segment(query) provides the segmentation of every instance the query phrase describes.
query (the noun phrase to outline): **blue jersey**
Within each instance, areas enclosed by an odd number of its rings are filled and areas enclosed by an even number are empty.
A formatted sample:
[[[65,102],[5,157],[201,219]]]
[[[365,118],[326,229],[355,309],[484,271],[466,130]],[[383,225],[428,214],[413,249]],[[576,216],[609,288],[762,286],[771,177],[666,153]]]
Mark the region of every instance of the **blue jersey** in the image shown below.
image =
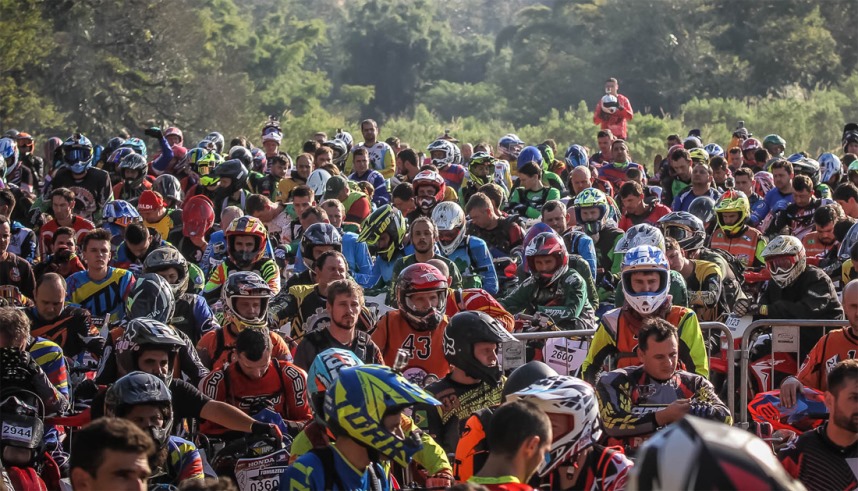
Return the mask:
[[[67,364],[60,346],[46,338],[38,337],[32,339],[28,347],[29,352],[34,361],[40,366],[56,389],[67,398],[69,396]]]
[[[358,241],[358,235],[352,232],[345,232],[341,229],[339,229],[342,236],[342,252],[346,259],[350,274],[354,277],[355,281],[363,288],[371,288],[375,283],[370,283],[373,279],[373,263],[366,243]],[[294,269],[294,273],[297,274],[307,270],[302,257],[301,249],[298,248],[295,261]]]
[[[466,235],[458,247],[450,255],[444,255],[442,250],[442,255],[455,263],[463,277],[463,285],[467,288],[482,288],[492,295],[497,295],[499,286],[497,275],[488,246],[483,239],[470,235]]]
[[[111,322],[122,320],[125,314],[125,302],[134,284],[134,277],[131,272],[120,268],[108,267],[107,275],[100,281],[91,281],[87,271],[80,271],[70,276],[67,281],[67,301],[79,305],[89,311],[94,317],[110,317]]]
[[[793,202],[793,198],[792,194],[783,194],[776,187],[767,192],[764,199],[757,201],[752,207],[751,214],[748,221],[749,225],[755,227],[760,224],[772,210],[774,210],[780,201],[785,201],[785,205]]]
[[[280,491],[325,491],[329,490],[340,491],[359,491],[371,489],[376,489],[380,491],[389,491],[393,489],[392,477],[377,463],[373,463],[366,469],[360,470],[351,465],[336,449],[335,444],[331,444],[335,476],[326,476],[323,464],[320,458],[312,452],[307,453],[298,458],[283,474],[280,480]],[[337,477],[342,486],[336,484]],[[372,481],[376,481],[374,486]]]
[[[358,176],[356,172],[354,172],[349,176],[349,180],[356,182],[367,182],[373,186],[374,190],[372,199],[372,203],[379,207],[380,207],[391,202],[391,197],[387,187],[387,182],[380,172],[373,170],[369,170],[362,176]]]

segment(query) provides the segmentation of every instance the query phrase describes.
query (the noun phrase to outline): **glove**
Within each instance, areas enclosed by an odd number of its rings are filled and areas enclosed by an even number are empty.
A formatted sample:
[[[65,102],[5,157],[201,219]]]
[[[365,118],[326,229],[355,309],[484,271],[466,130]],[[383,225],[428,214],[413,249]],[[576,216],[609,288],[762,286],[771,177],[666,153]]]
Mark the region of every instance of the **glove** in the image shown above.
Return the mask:
[[[772,208],[771,212],[774,213],[779,212],[784,210],[788,207],[789,203],[785,200],[779,200]]]
[[[426,479],[425,484],[425,488],[447,488],[451,487],[456,483],[452,475],[449,471],[445,469]]]
[[[742,317],[746,315],[757,315],[760,313],[761,307],[750,300],[746,298],[736,300],[734,304],[733,310],[735,315]]]
[[[151,127],[143,131],[145,135],[153,138],[160,139],[163,137],[163,133],[161,129],[158,127]]]
[[[701,403],[692,403],[688,414],[698,417],[706,419],[710,419],[715,416],[716,412],[714,407],[709,404],[705,403]]]
[[[276,424],[270,423],[258,422],[254,422],[251,427],[251,433],[255,436],[268,436],[277,439],[277,441],[283,441],[283,435],[281,430]]]
[[[549,331],[553,329],[556,325],[550,315],[540,312],[536,312],[533,316],[531,323],[533,331]]]

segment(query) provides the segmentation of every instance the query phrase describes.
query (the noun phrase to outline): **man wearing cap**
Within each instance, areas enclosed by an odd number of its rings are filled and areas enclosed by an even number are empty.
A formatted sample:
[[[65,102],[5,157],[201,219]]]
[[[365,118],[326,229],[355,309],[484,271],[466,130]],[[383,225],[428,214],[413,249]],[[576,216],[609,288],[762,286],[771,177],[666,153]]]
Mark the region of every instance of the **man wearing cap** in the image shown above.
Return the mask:
[[[370,201],[364,193],[352,190],[346,177],[341,175],[337,176],[333,176],[327,181],[323,200],[332,199],[337,199],[342,202],[346,211],[345,221],[350,222],[361,223],[372,211]]]
[[[137,209],[143,219],[145,226],[154,230],[162,237],[168,237],[171,232],[182,230],[181,210],[168,209],[166,203],[160,193],[151,190],[147,190],[142,193],[138,201]]]

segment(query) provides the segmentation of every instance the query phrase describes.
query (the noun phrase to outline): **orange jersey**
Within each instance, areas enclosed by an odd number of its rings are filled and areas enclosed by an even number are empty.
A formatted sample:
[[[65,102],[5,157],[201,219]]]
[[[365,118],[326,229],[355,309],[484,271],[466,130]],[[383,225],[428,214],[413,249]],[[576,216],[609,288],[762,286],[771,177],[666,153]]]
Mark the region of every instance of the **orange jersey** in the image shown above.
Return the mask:
[[[197,344],[197,350],[201,360],[210,370],[218,370],[222,368],[225,363],[231,361],[234,345],[236,341],[237,335],[233,335],[232,330],[228,325],[224,325],[222,328],[213,330],[204,334]],[[287,344],[283,338],[277,334],[269,331],[272,347],[272,358],[288,361],[292,360],[291,352]]]
[[[395,310],[387,313],[379,320],[377,329],[372,333],[372,339],[378,346],[381,351],[385,364],[389,366],[393,365],[399,348],[408,350],[411,356],[404,373],[408,380],[422,382],[428,373],[442,379],[449,372],[450,367],[444,356],[444,345],[443,336],[448,321],[445,315],[438,328],[431,331],[420,331],[413,329],[404,317],[400,310]]]
[[[514,330],[515,319],[494,297],[484,290],[477,288],[454,290],[450,288],[446,306],[446,314],[448,319],[457,313],[463,311],[482,311],[491,317],[496,319],[510,332]]]
[[[237,363],[231,363],[226,368],[211,372],[200,382],[199,387],[204,394],[211,398],[234,406],[251,416],[251,408],[267,405],[287,421],[304,422],[312,418],[306,386],[306,373],[295,365],[281,360],[272,360],[267,371],[261,379],[255,380],[248,377],[241,371]],[[229,430],[210,421],[203,421],[200,428],[203,434],[221,434]]]
[[[807,257],[821,257],[829,253],[832,248],[839,244],[838,242],[834,242],[826,246],[826,245],[819,241],[818,236],[818,232],[814,231],[809,233],[801,240],[805,248]]]
[[[822,391],[828,390],[827,381],[828,374],[839,362],[849,359],[855,359],[858,352],[858,338],[850,327],[828,332],[817,342],[808,355],[797,376],[800,382],[806,386]]]

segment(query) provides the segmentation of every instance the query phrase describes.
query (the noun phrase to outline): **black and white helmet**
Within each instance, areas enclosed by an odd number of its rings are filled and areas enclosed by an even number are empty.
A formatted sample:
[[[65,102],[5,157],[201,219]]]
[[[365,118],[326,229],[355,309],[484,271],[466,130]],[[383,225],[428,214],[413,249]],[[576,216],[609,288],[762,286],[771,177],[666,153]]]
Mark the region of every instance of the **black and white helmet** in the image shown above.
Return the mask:
[[[427,147],[427,151],[429,154],[431,159],[431,163],[440,169],[454,162],[456,157],[455,145],[450,141],[442,139],[438,139],[433,142]],[[432,154],[437,152],[443,153],[443,156],[436,157]]]
[[[126,301],[126,317],[132,319],[146,318],[156,320],[163,323],[169,323],[172,318],[175,307],[175,303],[172,286],[162,277],[155,273],[147,273],[138,277]]]
[[[172,247],[166,246],[157,249],[148,254],[144,262],[144,273],[157,273],[172,268],[176,269],[180,279],[175,283],[169,283],[171,289],[176,299],[187,291],[189,280],[189,269],[188,262],[178,250]]]
[[[177,177],[171,174],[163,174],[155,179],[153,186],[153,190],[161,194],[164,199],[168,200],[168,204],[172,206],[182,203],[184,199],[184,195],[182,189],[181,184]]]

